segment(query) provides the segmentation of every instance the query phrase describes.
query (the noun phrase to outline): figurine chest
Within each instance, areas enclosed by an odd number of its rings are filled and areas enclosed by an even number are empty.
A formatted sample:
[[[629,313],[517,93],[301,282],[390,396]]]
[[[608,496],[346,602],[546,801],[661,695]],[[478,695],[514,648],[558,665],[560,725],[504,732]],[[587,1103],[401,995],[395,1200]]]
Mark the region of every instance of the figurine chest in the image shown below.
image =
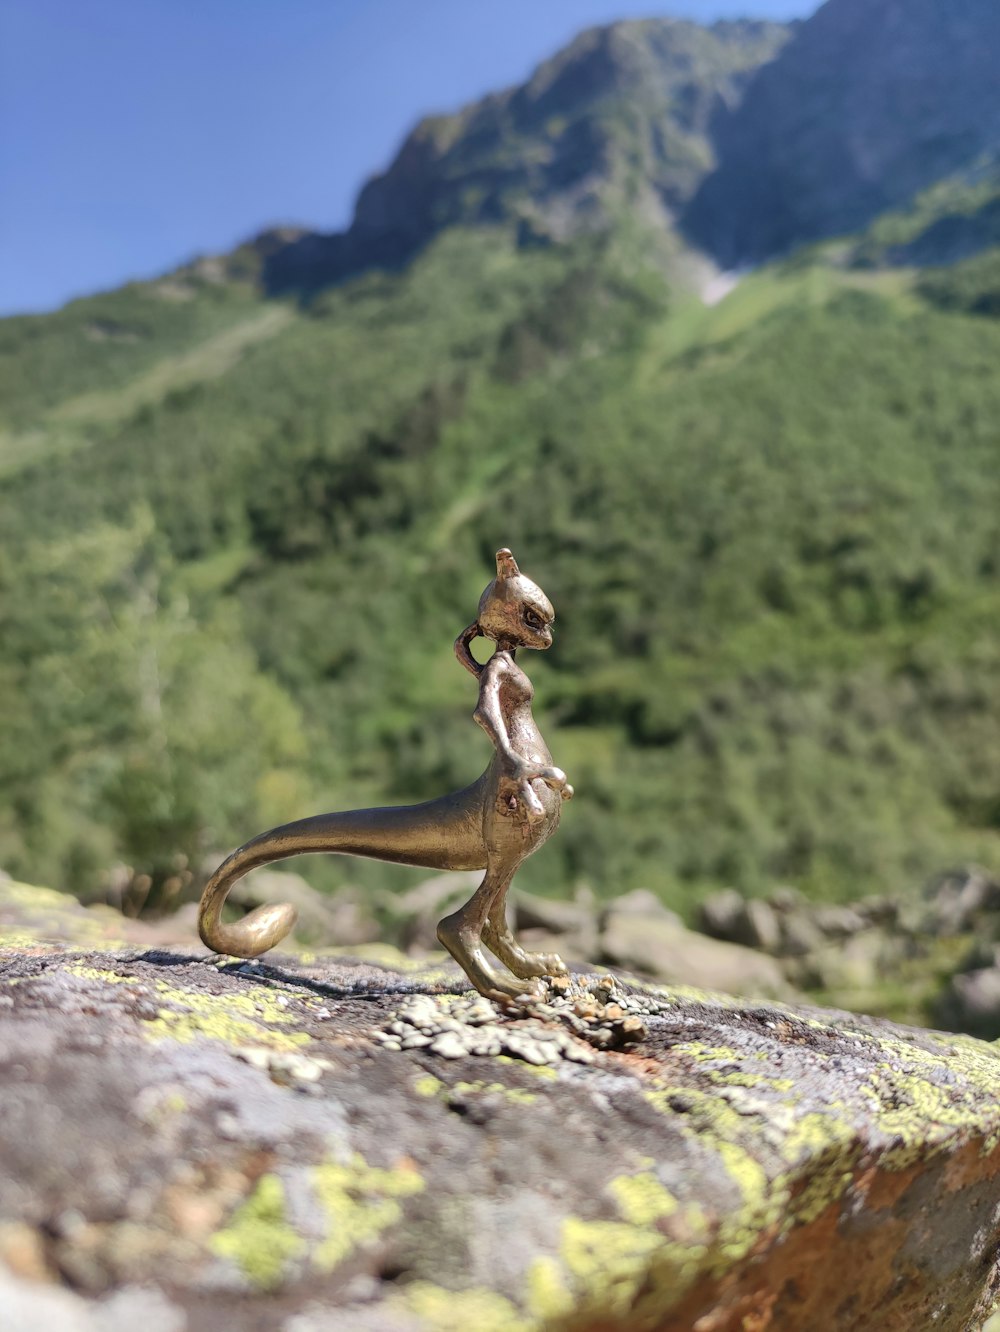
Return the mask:
[[[510,667],[505,671],[501,681],[499,693],[501,704],[505,709],[525,703],[530,703],[534,696],[534,688],[529,678],[517,665],[512,663]]]

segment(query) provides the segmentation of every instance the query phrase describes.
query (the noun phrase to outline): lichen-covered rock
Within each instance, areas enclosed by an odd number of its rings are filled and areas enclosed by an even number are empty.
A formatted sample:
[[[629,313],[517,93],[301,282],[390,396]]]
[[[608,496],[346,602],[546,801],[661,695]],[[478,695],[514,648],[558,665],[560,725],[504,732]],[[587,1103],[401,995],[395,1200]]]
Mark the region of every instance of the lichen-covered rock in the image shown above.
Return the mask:
[[[556,1056],[541,1065],[518,1056],[517,1042],[464,1036],[518,1022],[468,993],[455,967],[317,956],[239,963],[202,952],[107,946],[103,914],[86,926],[70,903],[62,926],[57,895],[38,896],[38,931],[24,923],[32,891],[21,888],[20,926],[0,954],[0,1281],[5,1330],[195,1332],[210,1326],[289,1332],[465,1332],[593,1332],[615,1329],[684,1332],[979,1329],[992,1312],[1000,1282],[1000,1054],[989,1044],[834,1013],[743,1001],[688,990],[626,984],[648,1030],[642,1043],[573,1058],[573,1027],[552,1018]],[[450,1030],[460,1049],[435,1051],[436,1037]]]

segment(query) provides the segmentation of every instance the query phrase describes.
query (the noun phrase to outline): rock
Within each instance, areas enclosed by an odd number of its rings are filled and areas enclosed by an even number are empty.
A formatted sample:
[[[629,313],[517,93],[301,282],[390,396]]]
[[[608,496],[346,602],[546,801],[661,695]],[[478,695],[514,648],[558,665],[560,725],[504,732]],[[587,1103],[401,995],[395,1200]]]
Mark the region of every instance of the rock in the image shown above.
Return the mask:
[[[355,886],[345,886],[322,898],[329,914],[329,928],[333,937],[327,941],[334,946],[342,948],[377,942],[382,939],[382,932],[375,918],[371,894]]]
[[[0,1262],[0,1306],[3,1310],[3,1332],[133,1332],[138,1324],[144,1332],[187,1332],[188,1318],[156,1287],[126,1287],[99,1301],[90,1302],[67,1290],[18,1278]]]
[[[594,916],[593,905],[587,902],[558,900],[541,897],[515,888],[511,894],[514,924],[517,929],[543,929],[552,934],[573,934],[585,929]]]
[[[682,923],[679,916],[664,905],[660,899],[650,890],[639,888],[614,898],[610,908],[616,915],[628,915],[657,918],[678,925]]]
[[[736,941],[772,954],[779,952],[781,937],[781,931],[778,918],[767,902],[759,899],[751,899],[745,903],[745,916],[744,937]]]
[[[785,885],[775,889],[767,900],[774,910],[780,913],[786,913],[800,909],[806,905],[806,900],[800,891],[790,886]]]
[[[839,995],[853,991],[869,994],[877,988],[882,978],[898,965],[905,946],[904,942],[879,930],[871,929],[839,942],[825,942],[789,967],[789,975],[797,985],[805,989],[833,992]]]
[[[824,939],[812,914],[807,909],[790,913],[782,916],[780,924],[781,932],[780,953],[785,957],[793,958],[807,956],[824,945]]]
[[[712,894],[700,904],[698,915],[698,928],[709,937],[730,942],[734,941],[742,923],[744,913],[745,899],[736,889],[723,889]]]
[[[869,922],[860,912],[849,906],[841,905],[822,905],[816,907],[813,918],[818,929],[827,939],[847,939],[866,930],[869,926]]]
[[[895,927],[899,923],[901,907],[900,903],[896,899],[879,896],[870,896],[855,903],[854,907],[869,924]]]
[[[638,1045],[573,1059],[570,1029],[535,1005],[531,1029],[470,992],[454,965],[389,967],[279,956],[239,965],[190,950],[170,952],[80,945],[81,923],[65,898],[72,939],[50,944],[21,926],[0,949],[0,1306],[4,1332],[186,1332],[230,1326],[285,1332],[437,1332],[468,1327],[496,1332],[747,1332],[883,1332],[886,1328],[971,1332],[988,1318],[1000,1280],[1000,1051],[988,1044],[818,1009],[747,1002],[700,991],[592,981],[594,1002],[607,1016],[635,1003],[648,1035]],[[404,1032],[455,1036],[445,1051],[391,1048]],[[59,926],[54,894],[37,908],[50,932]],[[25,914],[33,891],[15,884]]]
[[[639,915],[629,911],[622,913],[611,907],[605,914],[600,941],[600,959],[608,964],[621,966],[669,983],[703,986],[716,985],[738,993],[761,996],[788,996],[791,992],[779,966],[770,958],[748,948],[715,940],[689,930],[669,917]]]
[[[925,926],[940,935],[953,935],[969,932],[984,914],[1000,912],[1000,883],[985,870],[974,867],[947,872],[930,883],[926,893],[929,903]]]
[[[938,1021],[950,1028],[973,1034],[985,1040],[1000,1040],[1000,968],[988,967],[954,975],[935,1006],[935,1015]]]
[[[810,242],[863,230],[875,216],[902,207],[939,181],[973,172],[978,162],[994,159],[1000,122],[1000,86],[993,56],[1000,47],[1000,12],[991,0],[944,4],[933,0],[830,0],[805,21],[779,55],[759,72],[735,114],[721,114],[716,126],[717,169],[704,181],[682,223],[686,234],[727,268],[755,264]]]
[[[405,893],[383,892],[377,895],[379,908],[387,921],[389,936],[408,952],[418,953],[437,948],[436,928],[439,921],[469,898],[483,878],[479,871],[437,874],[423,881]]]
[[[699,920],[702,930],[711,937],[773,954],[779,952],[781,941],[781,925],[773,907],[766,901],[759,899],[745,899],[733,889],[726,889],[714,894],[702,904]]]
[[[575,900],[568,902],[540,897],[515,888],[511,894],[511,917],[516,933],[525,946],[532,950],[541,952],[562,951],[571,959],[583,961],[596,955],[599,917],[591,894],[578,892]]]

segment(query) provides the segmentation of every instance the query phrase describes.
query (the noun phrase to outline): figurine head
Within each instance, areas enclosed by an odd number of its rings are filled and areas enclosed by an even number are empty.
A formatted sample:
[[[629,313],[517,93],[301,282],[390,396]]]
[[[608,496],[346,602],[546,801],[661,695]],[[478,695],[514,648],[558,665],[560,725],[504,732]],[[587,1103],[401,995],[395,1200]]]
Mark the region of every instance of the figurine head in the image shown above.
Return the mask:
[[[552,605],[540,587],[521,573],[510,549],[504,548],[496,553],[497,576],[483,592],[479,605],[477,624],[480,634],[506,650],[520,647],[546,649],[552,645],[551,625],[556,615]]]

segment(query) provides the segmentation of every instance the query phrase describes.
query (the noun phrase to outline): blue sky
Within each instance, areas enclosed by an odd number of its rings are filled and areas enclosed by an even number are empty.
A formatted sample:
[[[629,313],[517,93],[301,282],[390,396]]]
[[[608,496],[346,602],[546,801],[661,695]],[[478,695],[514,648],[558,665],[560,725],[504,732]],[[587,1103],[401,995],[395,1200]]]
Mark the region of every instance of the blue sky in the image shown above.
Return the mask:
[[[619,18],[669,13],[703,21],[745,15],[784,18],[807,14],[817,0],[678,0],[660,5],[616,0],[4,0],[0,17],[0,313],[52,309],[70,298],[164,271],[196,253],[221,251],[273,222],[298,222],[328,230],[345,226],[360,183],[387,163],[408,128],[424,112],[450,110],[486,92],[522,80],[535,65],[586,26]]]

